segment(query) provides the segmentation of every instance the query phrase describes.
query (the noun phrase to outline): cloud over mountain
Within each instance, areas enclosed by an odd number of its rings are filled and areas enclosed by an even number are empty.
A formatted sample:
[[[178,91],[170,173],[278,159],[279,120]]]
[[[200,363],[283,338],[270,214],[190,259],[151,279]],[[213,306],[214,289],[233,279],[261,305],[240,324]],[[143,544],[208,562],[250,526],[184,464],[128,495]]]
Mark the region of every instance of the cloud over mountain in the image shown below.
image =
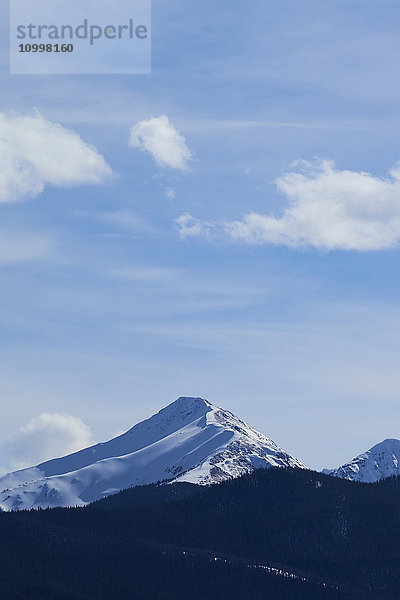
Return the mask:
[[[67,414],[49,413],[44,413],[29,421],[26,425],[21,427],[17,434],[2,445],[2,460],[6,459],[8,465],[3,464],[3,469],[20,469],[53,457],[76,451],[88,445],[92,440],[91,430],[81,419]]]

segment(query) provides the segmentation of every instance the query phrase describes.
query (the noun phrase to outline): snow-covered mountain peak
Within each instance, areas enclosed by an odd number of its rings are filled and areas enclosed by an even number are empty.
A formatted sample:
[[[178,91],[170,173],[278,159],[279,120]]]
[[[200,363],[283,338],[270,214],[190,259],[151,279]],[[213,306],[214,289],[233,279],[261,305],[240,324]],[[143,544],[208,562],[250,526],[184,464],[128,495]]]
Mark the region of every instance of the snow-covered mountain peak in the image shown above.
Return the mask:
[[[130,431],[137,431],[147,425],[148,429],[154,427],[160,430],[165,430],[171,432],[181,427],[183,424],[191,422],[202,417],[215,408],[206,399],[199,397],[180,397],[148,419],[133,427]]]
[[[370,483],[378,481],[383,478],[389,477],[395,475],[400,475],[400,440],[394,439],[387,439],[377,444],[367,451],[357,456],[347,463],[335,469],[329,470],[324,470],[325,473],[338,477],[350,480]]]
[[[400,440],[393,438],[388,438],[377,444],[372,448],[371,447],[371,451],[376,449],[384,451],[395,452],[400,451]]]
[[[239,476],[256,468],[281,467],[293,467],[306,468],[301,462],[284,451],[271,440],[255,430],[228,411],[215,406],[203,398],[195,397],[181,397],[151,417],[139,423],[125,433],[107,442],[98,444],[70,455],[48,461],[34,467],[0,477],[0,508],[7,510],[54,506],[82,505],[125,488],[164,480],[185,481],[206,485]]]
[[[179,407],[183,409],[187,409],[189,410],[199,408],[201,407],[207,412],[209,408],[213,406],[208,400],[202,397],[190,397],[182,396],[173,402],[161,411],[169,409],[173,407]]]

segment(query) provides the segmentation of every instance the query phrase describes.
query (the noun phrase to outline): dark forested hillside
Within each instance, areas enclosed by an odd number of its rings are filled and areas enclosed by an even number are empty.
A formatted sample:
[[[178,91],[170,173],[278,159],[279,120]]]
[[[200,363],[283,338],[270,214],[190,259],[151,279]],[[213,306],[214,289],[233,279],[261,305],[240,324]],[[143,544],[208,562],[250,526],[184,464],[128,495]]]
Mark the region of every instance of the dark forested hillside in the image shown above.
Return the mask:
[[[393,476],[385,478],[380,480],[378,484],[379,486],[388,487],[389,487],[400,490],[400,476],[393,475]]]
[[[22,599],[99,600],[105,599],[166,600],[226,600],[247,598],[269,600],[394,600],[400,598],[400,496],[397,486],[354,483],[303,470],[270,469],[257,471],[244,477],[207,488],[184,484],[149,486],[127,490],[82,509],[57,509],[34,512],[0,514],[0,600]]]

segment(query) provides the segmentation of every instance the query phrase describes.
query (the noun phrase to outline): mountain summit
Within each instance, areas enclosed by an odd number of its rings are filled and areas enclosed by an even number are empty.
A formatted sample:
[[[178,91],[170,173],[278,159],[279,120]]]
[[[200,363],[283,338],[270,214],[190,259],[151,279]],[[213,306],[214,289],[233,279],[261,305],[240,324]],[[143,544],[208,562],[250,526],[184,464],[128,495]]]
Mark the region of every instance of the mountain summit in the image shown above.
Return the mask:
[[[400,475],[400,440],[394,439],[387,439],[382,442],[377,444],[367,451],[357,456],[347,463],[335,469],[323,471],[323,473],[350,480],[371,483],[376,482],[382,479],[395,475]]]
[[[83,505],[126,488],[166,480],[183,481],[206,485],[237,477],[256,468],[281,467],[307,467],[280,448],[272,441],[239,419],[229,411],[216,407],[203,398],[181,397],[150,418],[141,422],[125,433],[107,442],[98,444],[70,455],[45,462],[34,467],[11,473],[0,478],[0,507],[4,510],[15,510],[61,506]]]

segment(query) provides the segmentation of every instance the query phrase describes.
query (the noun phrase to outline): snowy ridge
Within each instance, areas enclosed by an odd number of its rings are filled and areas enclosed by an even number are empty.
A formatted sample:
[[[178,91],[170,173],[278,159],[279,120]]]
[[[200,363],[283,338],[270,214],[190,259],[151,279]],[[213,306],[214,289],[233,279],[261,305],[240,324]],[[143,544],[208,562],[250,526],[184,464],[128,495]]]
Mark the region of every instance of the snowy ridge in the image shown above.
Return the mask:
[[[322,471],[326,474],[354,481],[359,481],[368,483],[372,483],[394,475],[400,475],[400,440],[394,439],[387,439],[382,442],[374,446],[369,450],[361,454],[347,463],[335,469]]]
[[[36,466],[0,477],[0,508],[4,510],[15,510],[61,506],[81,506],[125,488],[152,483],[167,479],[174,481],[185,481],[205,485],[215,483],[244,474],[256,468],[281,467],[307,468],[301,462],[284,451],[271,440],[258,432],[228,411],[215,407],[203,398],[192,398],[182,397],[148,419],[138,424],[121,436],[70,455],[45,462]]]

